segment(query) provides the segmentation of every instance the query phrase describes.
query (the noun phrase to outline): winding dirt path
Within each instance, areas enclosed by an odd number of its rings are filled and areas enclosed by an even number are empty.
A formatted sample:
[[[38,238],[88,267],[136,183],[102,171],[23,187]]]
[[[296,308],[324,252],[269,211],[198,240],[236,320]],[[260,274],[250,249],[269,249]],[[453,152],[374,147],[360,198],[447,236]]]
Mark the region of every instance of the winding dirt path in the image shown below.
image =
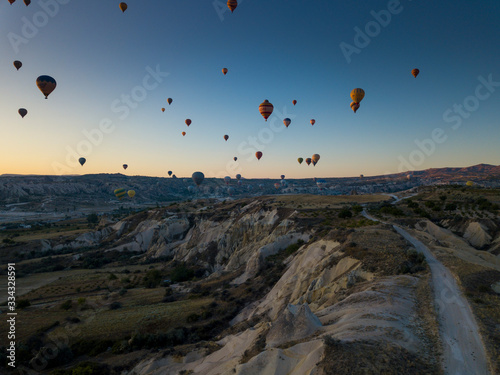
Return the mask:
[[[424,254],[431,270],[434,293],[434,300],[439,322],[439,327],[443,348],[443,367],[445,374],[456,375],[486,375],[490,374],[485,348],[482,341],[477,324],[469,304],[461,292],[451,272],[440,262],[434,256],[424,244],[400,227],[393,224],[393,228],[419,251]],[[364,210],[362,215],[371,220],[379,221]]]

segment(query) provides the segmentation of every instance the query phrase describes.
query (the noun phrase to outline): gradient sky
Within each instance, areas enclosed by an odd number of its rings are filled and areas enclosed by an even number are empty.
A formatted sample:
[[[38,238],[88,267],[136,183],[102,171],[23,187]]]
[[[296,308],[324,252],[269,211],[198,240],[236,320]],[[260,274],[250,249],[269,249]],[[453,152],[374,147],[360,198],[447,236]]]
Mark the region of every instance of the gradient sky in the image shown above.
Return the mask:
[[[340,1],[258,1],[242,0],[232,15],[223,0],[128,1],[128,10],[123,14],[118,7],[119,1],[33,0],[29,8],[20,0],[11,5],[5,0],[0,0],[0,130],[0,173],[49,174],[119,173],[165,177],[169,169],[181,178],[199,169],[208,177],[242,174],[245,178],[274,177],[284,174],[289,178],[365,176],[436,167],[468,166],[480,163],[500,164],[499,140],[500,136],[500,4],[499,0],[471,1],[462,0]],[[50,75],[58,81],[56,89],[46,101],[34,83],[39,75]],[[356,115],[350,108],[350,91],[360,86],[367,93]],[[274,112],[266,123],[257,108],[265,98],[274,105]],[[316,167],[298,164],[297,157],[307,158],[316,152],[322,156]],[[358,50],[347,59],[340,46],[350,45]],[[105,122],[109,131],[98,137],[96,129]],[[356,29],[373,35],[358,41]],[[22,106],[29,111],[24,120],[17,112]],[[83,167],[74,162],[82,155],[88,160]],[[17,72],[12,61],[21,60],[24,66]],[[293,119],[288,129],[282,123],[284,116]],[[148,71],[162,71],[156,82]],[[259,149],[264,155],[259,162],[253,154]],[[415,79],[409,71],[420,68],[420,75]],[[93,145],[83,131],[95,135]],[[193,119],[190,128],[183,123],[186,118]],[[225,77],[220,70],[226,66],[230,70]],[[121,167],[125,162],[130,166],[125,172]],[[174,98],[171,106],[166,103],[168,97]],[[126,105],[124,95],[132,97]]]

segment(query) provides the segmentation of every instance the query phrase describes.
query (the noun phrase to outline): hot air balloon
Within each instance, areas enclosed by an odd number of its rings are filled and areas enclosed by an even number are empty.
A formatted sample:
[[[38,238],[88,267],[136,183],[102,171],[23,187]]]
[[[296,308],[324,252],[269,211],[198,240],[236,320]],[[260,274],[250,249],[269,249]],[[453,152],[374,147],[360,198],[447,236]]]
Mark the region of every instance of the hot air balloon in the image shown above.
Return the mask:
[[[168,171],[168,175],[171,176],[172,175],[172,171]]]
[[[310,122],[312,126],[315,124],[315,120],[313,119],[311,119]]]
[[[227,141],[229,137],[228,135],[224,135],[224,137],[222,137],[226,140],[224,141]]]
[[[195,191],[195,187],[191,185],[189,186],[187,187],[189,188],[187,188],[190,193],[193,193]]]
[[[262,152],[258,151],[255,153],[255,155],[258,160],[260,160],[263,154]]]
[[[120,201],[125,194],[126,194],[126,190],[123,188],[118,188],[120,189],[115,189],[114,192],[115,195]]]
[[[85,164],[86,160],[85,158],[81,157],[82,158],[78,158],[80,159],[78,160],[81,165],[83,166]]]
[[[123,168],[126,170],[128,167],[128,165],[127,164],[123,164]]]
[[[317,162],[313,160],[312,163],[314,167],[317,163]]]
[[[227,68],[223,68],[222,71],[224,75],[226,75],[228,71],[228,69]]]
[[[290,126],[291,120],[290,118],[285,118],[283,121],[283,122],[288,129],[289,124]]]
[[[24,116],[29,112],[24,108],[20,108],[18,111],[18,112],[21,116],[22,118],[26,117]]]
[[[238,186],[242,186],[243,182],[242,180],[238,180],[237,182]]]
[[[184,137],[186,134],[186,132],[183,131],[182,134]]]
[[[261,114],[265,119],[266,121],[273,111],[273,106],[268,100],[264,100],[264,102],[260,104],[259,109],[259,110]]]
[[[125,12],[126,11],[128,7],[126,3],[122,2],[119,4],[119,8],[123,11],[121,12]]]
[[[166,111],[165,110],[165,108],[161,108],[162,112]]]
[[[233,160],[236,161],[237,161],[237,157],[234,157]]]
[[[235,10],[238,4],[237,5],[237,0],[228,0],[227,5],[228,7],[231,11],[232,12]]]
[[[474,186],[474,182],[472,181],[467,181],[466,183],[466,187],[467,186],[469,187]]]
[[[188,127],[192,122],[190,119],[186,119],[185,122]]]
[[[231,179],[230,176],[225,176],[224,179],[224,181],[226,185],[229,185]]]
[[[309,166],[311,163],[311,158],[306,158],[305,160],[307,165]]]
[[[236,174],[236,179],[239,181],[241,178],[241,174]]]
[[[274,186],[276,189],[280,189],[281,185],[281,184],[277,182],[277,183],[274,184]]]
[[[365,94],[364,90],[360,88],[357,88],[352,90],[350,95],[352,100],[356,103],[358,103],[359,104],[363,98],[364,98]]]
[[[280,176],[282,180],[285,178],[285,175],[282,175]]]
[[[8,0],[11,5],[16,1],[14,0]]]
[[[47,99],[48,95],[55,89],[57,84],[56,83],[55,79],[51,77],[46,75],[42,75],[37,78],[36,83],[41,92],[45,95],[45,99]]]
[[[321,191],[326,185],[326,181],[321,179],[322,180],[317,180],[316,185],[317,183],[318,189],[319,187]]]
[[[236,191],[233,187],[229,187],[227,190],[228,193],[231,197]]]
[[[173,100],[172,99],[172,98],[168,98],[167,101],[170,106]]]
[[[302,163],[304,159],[301,157],[300,157],[296,160],[300,163],[298,164],[302,164]]]
[[[298,100],[294,100],[292,101],[293,105],[296,105],[297,101]]]
[[[351,102],[350,106],[351,108],[354,112],[355,114],[358,109],[359,109],[360,105],[359,103]]]
[[[281,180],[280,183],[282,187],[287,187],[287,182],[285,180]]]
[[[320,155],[318,154],[313,154],[312,157],[312,161],[316,163],[320,160]]]
[[[203,182],[204,178],[205,177],[203,173],[198,171],[199,172],[195,172],[192,174],[192,178],[195,184],[198,186]]]
[[[131,190],[127,191],[128,196],[131,198],[133,198],[135,196],[135,192],[134,190]]]
[[[361,173],[360,178],[364,178],[364,175],[362,174]]]
[[[417,77],[419,73],[419,69],[414,69],[411,71],[412,75],[416,78]]]
[[[18,71],[22,66],[22,62],[18,60],[15,60],[13,63],[13,64]]]
[[[24,0],[25,5],[28,6],[30,5],[31,1],[32,0]]]

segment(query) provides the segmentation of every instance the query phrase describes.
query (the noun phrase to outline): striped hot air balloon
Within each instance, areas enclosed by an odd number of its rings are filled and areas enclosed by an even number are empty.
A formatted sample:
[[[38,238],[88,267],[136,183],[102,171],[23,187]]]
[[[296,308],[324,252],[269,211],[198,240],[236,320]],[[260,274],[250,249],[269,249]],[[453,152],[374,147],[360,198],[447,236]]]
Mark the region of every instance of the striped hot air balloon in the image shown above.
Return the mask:
[[[272,104],[266,99],[265,101],[260,104],[259,109],[259,110],[261,114],[267,122],[268,117],[272,114],[274,108]]]
[[[419,73],[419,69],[414,69],[411,71],[412,75],[416,78],[417,77]]]
[[[350,106],[351,108],[354,112],[355,114],[358,109],[359,109],[360,105],[359,103],[355,103],[354,101],[352,102],[351,102]]]
[[[291,120],[290,118],[285,118],[283,121],[283,122],[288,129],[289,124],[290,126]]]
[[[120,189],[115,189],[114,192],[115,196],[119,199],[121,200],[126,193],[127,193],[126,189],[122,188],[118,188]]]
[[[124,12],[126,11],[128,7],[126,3],[122,2],[119,5],[120,11],[121,9],[123,13]]]
[[[227,3],[228,8],[231,10],[232,13],[236,8],[238,4],[237,1],[238,0],[228,0]]]

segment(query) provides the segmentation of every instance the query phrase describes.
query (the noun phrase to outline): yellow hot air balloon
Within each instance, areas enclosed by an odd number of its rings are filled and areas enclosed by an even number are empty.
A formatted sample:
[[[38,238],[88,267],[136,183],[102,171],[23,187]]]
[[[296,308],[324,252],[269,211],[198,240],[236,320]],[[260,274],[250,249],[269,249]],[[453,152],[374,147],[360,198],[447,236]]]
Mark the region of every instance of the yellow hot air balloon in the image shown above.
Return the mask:
[[[296,160],[300,163],[298,164],[302,164],[302,163],[304,159],[301,157],[300,157]]]
[[[126,11],[128,7],[126,3],[122,2],[119,4],[119,8],[123,11],[121,12],[125,12]]]
[[[311,156],[313,157],[311,158],[313,162],[317,163],[320,159],[320,155],[319,154],[315,154]]]
[[[54,78],[51,77],[46,75],[42,75],[37,78],[36,82],[37,86],[40,90],[45,96],[45,99],[47,99],[48,95],[55,89],[57,84]]]
[[[350,95],[352,100],[356,103],[358,103],[359,104],[363,98],[364,98],[365,94],[364,90],[360,88],[356,88],[352,90]]]
[[[263,100],[265,101],[261,103],[259,107],[259,110],[261,114],[265,119],[267,122],[268,117],[272,114],[274,106],[267,100]]]
[[[222,71],[224,75],[226,75],[228,71],[228,69],[227,68],[223,68]]]
[[[237,0],[228,0],[227,3],[228,8],[233,12],[236,8],[238,4],[237,5]]]
[[[414,69],[411,71],[412,75],[416,78],[417,77],[419,73],[419,69]]]
[[[134,190],[129,190],[127,193],[130,198],[133,198],[135,195],[136,194]]]
[[[466,187],[467,186],[469,187],[474,186],[474,182],[472,181],[467,181],[466,183]]]

